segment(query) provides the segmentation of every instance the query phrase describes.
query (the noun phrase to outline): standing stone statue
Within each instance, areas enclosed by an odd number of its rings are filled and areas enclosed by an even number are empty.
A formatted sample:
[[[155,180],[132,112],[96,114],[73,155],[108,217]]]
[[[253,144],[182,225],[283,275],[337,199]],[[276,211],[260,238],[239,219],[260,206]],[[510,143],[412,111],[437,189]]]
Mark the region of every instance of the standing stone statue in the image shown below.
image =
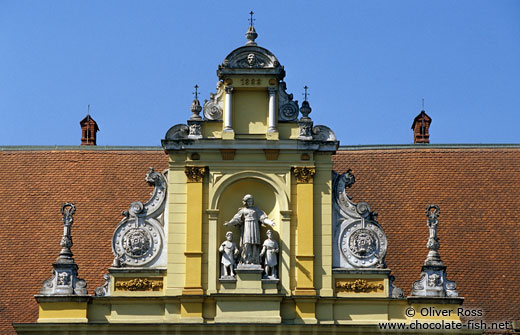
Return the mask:
[[[251,264],[260,265],[260,259],[259,255],[261,242],[260,237],[260,224],[262,223],[267,225],[274,226],[274,222],[268,218],[264,211],[254,206],[254,197],[248,194],[244,196],[243,201],[244,207],[240,208],[239,210],[232,219],[224,224],[225,226],[232,225],[239,225],[241,229],[241,234],[240,247],[242,252],[240,262],[240,264]]]
[[[271,238],[273,234],[271,230],[267,230],[267,237],[269,238],[264,241],[262,250],[260,254],[261,257],[264,257],[264,261],[265,269],[264,268],[266,278],[274,279],[278,279],[278,273],[277,269],[279,248],[278,243]]]
[[[219,250],[222,254],[221,261],[222,267],[221,274],[221,278],[227,278],[235,276],[234,270],[235,264],[235,260],[239,254],[239,250],[235,243],[232,241],[233,233],[229,230],[226,234],[226,241],[223,242],[219,248]]]

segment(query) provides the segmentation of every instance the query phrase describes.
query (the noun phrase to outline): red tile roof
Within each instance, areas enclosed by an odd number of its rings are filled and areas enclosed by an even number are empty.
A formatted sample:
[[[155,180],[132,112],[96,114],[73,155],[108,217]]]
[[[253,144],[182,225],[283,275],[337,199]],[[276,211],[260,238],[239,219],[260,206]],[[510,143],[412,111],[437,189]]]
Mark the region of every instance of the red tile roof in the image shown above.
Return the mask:
[[[75,203],[77,208],[72,229],[74,259],[79,267],[79,276],[87,281],[89,294],[93,294],[95,288],[103,284],[103,275],[112,263],[111,239],[113,231],[120,220],[122,210],[127,210],[130,203],[137,200],[146,201],[152,189],[143,181],[149,165],[160,171],[168,167],[168,158],[163,151],[106,151],[89,149],[68,151],[0,151],[0,198],[3,202],[0,208],[0,248],[4,256],[4,264],[0,278],[0,334],[14,334],[11,322],[36,322],[38,309],[33,295],[38,294],[43,280],[50,277],[53,263],[59,254],[62,231],[60,204],[69,201]]]
[[[396,276],[395,284],[403,289],[406,295],[410,294],[412,282],[419,279],[421,268],[427,254],[426,244],[429,233],[425,213],[426,206],[433,203],[440,205],[439,234],[441,247],[439,251],[447,269],[448,279],[456,281],[459,295],[465,298],[464,307],[485,310],[484,321],[520,320],[520,266],[517,261],[520,257],[520,148],[477,147],[461,149],[451,148],[430,148],[426,145],[396,149],[339,151],[334,158],[335,170],[342,173],[351,167],[357,181],[348,192],[357,201],[367,201],[379,214],[378,221],[382,224],[388,237],[387,264]]]
[[[461,149],[454,147],[407,146],[393,148],[375,149],[356,147],[339,152],[334,158],[336,172],[344,172],[351,167],[357,181],[349,191],[356,201],[367,201],[377,213],[388,237],[387,263],[396,277],[396,285],[409,294],[412,282],[419,279],[422,264],[427,254],[426,243],[428,234],[425,212],[426,204],[437,203],[441,209],[439,228],[442,260],[448,267],[448,278],[457,282],[458,293],[466,298],[464,306],[482,309],[486,312],[485,321],[520,320],[520,267],[517,263],[520,253],[520,147],[472,147]],[[143,181],[149,165],[159,171],[168,167],[167,156],[160,150],[124,148],[77,148],[69,150],[8,150],[0,149],[0,198],[4,202],[0,208],[0,246],[5,260],[0,282],[0,334],[15,334],[10,322],[34,322],[37,317],[37,305],[32,296],[38,293],[43,280],[51,276],[52,265],[59,253],[62,233],[60,207],[66,200],[75,203],[77,207],[72,233],[75,245],[72,249],[81,277],[87,281],[89,293],[104,283],[103,276],[112,263],[111,240],[113,230],[121,218],[120,213],[136,200],[147,201],[151,188]]]

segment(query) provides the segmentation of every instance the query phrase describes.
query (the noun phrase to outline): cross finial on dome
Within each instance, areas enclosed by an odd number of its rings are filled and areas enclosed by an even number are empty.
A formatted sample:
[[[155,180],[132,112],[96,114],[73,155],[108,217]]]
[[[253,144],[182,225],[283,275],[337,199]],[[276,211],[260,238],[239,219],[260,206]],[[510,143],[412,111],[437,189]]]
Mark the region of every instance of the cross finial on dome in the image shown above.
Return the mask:
[[[198,99],[198,90],[199,86],[197,84],[193,87],[195,88],[195,92],[193,92],[193,93],[195,97],[195,99]]]
[[[253,23],[256,20],[252,18],[254,13],[252,10],[249,14],[251,16],[249,20],[250,21],[250,25],[247,32],[246,33],[246,37],[248,40],[249,41],[245,44],[247,45],[251,45],[255,46],[257,45],[255,41],[255,40],[258,36],[254,28]]]
[[[249,13],[251,17],[250,20],[250,26],[253,26],[254,24],[255,19],[253,19],[254,12],[252,11]]]

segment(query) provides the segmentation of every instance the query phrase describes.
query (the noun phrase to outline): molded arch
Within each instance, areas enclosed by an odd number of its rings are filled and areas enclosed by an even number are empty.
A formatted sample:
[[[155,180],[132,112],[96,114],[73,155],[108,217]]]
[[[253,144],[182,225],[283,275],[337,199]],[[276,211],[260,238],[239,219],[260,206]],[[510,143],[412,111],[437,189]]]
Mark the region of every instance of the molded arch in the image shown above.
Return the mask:
[[[217,206],[221,196],[226,188],[236,182],[247,179],[251,179],[262,182],[271,188],[276,197],[277,202],[281,211],[289,210],[289,203],[287,186],[279,176],[275,180],[273,177],[257,171],[242,171],[231,175],[225,175],[217,182],[216,182],[212,191],[210,191],[210,209],[218,209]]]

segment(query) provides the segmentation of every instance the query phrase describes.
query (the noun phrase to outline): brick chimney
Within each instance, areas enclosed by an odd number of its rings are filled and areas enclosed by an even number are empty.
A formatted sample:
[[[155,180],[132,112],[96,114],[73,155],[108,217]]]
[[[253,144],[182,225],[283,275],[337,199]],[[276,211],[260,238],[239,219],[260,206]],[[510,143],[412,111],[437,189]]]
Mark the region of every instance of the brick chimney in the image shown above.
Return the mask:
[[[423,109],[415,118],[411,128],[414,132],[414,144],[421,143],[427,144],[430,143],[429,138],[429,127],[432,121],[432,120]]]
[[[96,134],[99,130],[98,126],[94,119],[93,120],[89,113],[84,119],[80,121],[81,128],[82,130],[81,145],[96,145]]]

